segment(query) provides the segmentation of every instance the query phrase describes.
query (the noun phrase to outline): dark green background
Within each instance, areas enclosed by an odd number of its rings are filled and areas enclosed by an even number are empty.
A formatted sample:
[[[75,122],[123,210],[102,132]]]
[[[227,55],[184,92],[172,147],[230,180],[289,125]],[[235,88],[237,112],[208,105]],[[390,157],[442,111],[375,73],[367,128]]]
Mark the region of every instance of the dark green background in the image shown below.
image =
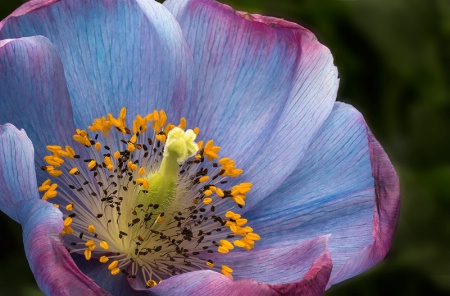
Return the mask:
[[[390,252],[383,262],[363,274],[332,287],[325,295],[450,295],[450,112],[450,0],[444,0],[275,0],[224,0],[239,10],[280,17],[299,23],[313,31],[323,43],[331,49],[340,73],[341,83],[338,100],[354,104],[364,115],[369,125],[388,153],[400,176],[402,192],[402,206],[397,234]],[[1,214],[0,219],[0,295],[40,295],[30,271],[22,249],[20,226]],[[0,18],[4,17],[21,4],[19,0],[3,0],[0,4]]]

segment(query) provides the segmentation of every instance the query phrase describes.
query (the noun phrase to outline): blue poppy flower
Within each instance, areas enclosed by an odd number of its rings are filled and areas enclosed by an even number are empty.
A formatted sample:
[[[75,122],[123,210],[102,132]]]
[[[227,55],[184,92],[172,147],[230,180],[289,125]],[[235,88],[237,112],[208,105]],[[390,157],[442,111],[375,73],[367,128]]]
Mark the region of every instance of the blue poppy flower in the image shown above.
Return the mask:
[[[391,163],[358,111],[346,104],[335,102],[338,86],[337,72],[328,49],[319,43],[312,33],[296,24],[274,18],[240,12],[212,0],[168,0],[163,5],[150,0],[33,0],[23,5],[0,23],[0,124],[0,209],[22,225],[26,255],[39,287],[49,295],[319,295],[332,285],[362,272],[382,260],[390,248],[399,213],[399,182]]]

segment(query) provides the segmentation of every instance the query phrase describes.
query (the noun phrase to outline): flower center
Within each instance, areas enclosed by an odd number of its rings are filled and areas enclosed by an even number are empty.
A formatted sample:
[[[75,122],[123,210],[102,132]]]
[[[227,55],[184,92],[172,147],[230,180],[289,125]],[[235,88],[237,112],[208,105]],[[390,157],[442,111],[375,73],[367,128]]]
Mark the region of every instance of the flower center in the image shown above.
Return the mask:
[[[207,268],[220,271],[230,277],[233,269],[216,261],[226,261],[224,256],[236,247],[251,250],[260,238],[247,223],[247,219],[232,211],[236,207],[242,208],[245,204],[245,199],[252,186],[250,182],[236,183],[234,179],[242,174],[242,170],[235,168],[235,162],[229,158],[219,158],[220,147],[214,145],[214,140],[195,142],[199,128],[185,130],[187,121],[182,117],[178,126],[166,122],[167,118],[164,111],[156,111],[143,117],[137,115],[133,122],[131,131],[126,125],[126,109],[122,108],[118,118],[111,115],[96,119],[89,128],[90,132],[77,129],[73,139],[81,145],[77,148],[52,145],[46,147],[52,154],[44,158],[48,165],[41,168],[51,176],[38,188],[44,200],[55,199],[55,206],[62,210],[64,217],[63,239],[70,252],[82,254],[86,260],[99,260],[114,276],[120,273],[144,283],[151,288],[162,280],[176,274]]]

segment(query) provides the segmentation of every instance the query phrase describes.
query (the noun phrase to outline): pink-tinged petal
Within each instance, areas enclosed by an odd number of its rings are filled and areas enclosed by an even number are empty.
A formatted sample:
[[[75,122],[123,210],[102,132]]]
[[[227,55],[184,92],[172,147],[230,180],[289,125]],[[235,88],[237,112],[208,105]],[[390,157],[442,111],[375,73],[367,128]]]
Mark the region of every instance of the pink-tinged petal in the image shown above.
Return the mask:
[[[17,212],[19,220],[23,228],[23,238],[26,255],[30,265],[31,269],[40,288],[46,295],[64,296],[81,295],[85,296],[104,295],[111,295],[97,286],[94,281],[82,273],[75,264],[63,244],[60,234],[63,227],[62,213],[50,203],[36,199],[32,199],[21,203],[17,208]]]
[[[331,55],[328,49],[319,43],[313,34],[300,26],[280,20],[245,14],[212,0],[168,0],[164,4],[176,17],[191,48],[198,71],[198,98],[190,115],[194,117],[201,127],[200,136],[214,139],[222,148],[222,154],[239,160],[239,164],[244,170],[243,178],[252,181],[254,185],[246,207],[251,207],[280,185],[285,178],[291,173],[304,156],[310,142],[330,113],[334,103],[338,86],[337,72]]]
[[[38,166],[45,165],[43,157],[49,154],[45,147],[52,144],[71,144],[74,130],[72,110],[62,64],[54,47],[48,39],[42,36],[35,36],[16,39],[11,39],[1,42],[4,44],[0,48],[0,124],[8,122],[13,124],[19,128],[25,129],[35,148],[35,156]],[[42,171],[38,170],[38,181],[46,177]]]
[[[372,229],[372,234],[374,238],[374,242],[361,251],[345,263],[341,270],[332,277],[329,285],[333,284],[356,275],[379,262],[385,257],[389,250],[392,243],[398,220],[400,207],[400,189],[399,180],[395,170],[384,150],[371,132],[367,127],[367,133],[369,141],[370,153],[375,190],[375,205]]]
[[[182,112],[182,106],[189,105],[194,80],[192,57],[178,24],[172,15],[160,4],[154,1],[140,0],[112,0],[108,1],[88,0],[67,0],[57,2],[18,16],[9,18],[0,30],[0,39],[37,35],[44,35],[54,44],[64,66],[64,72],[74,112],[74,121],[77,128],[85,128],[92,123],[93,119],[111,113],[117,116],[122,107],[127,107],[130,117],[151,112],[155,109],[163,108],[177,116]]]
[[[0,125],[0,210],[16,221],[18,221],[16,210],[18,204],[22,201],[31,199],[36,197],[37,191],[34,161],[34,152],[32,143],[23,130],[18,130],[10,123],[5,125]]]
[[[172,277],[150,290],[157,295],[248,295],[299,295],[312,296],[321,295],[325,289],[332,269],[331,257],[326,249],[327,237],[320,237],[300,244],[292,248],[291,251],[297,251],[302,254],[293,253],[285,254],[285,249],[281,248],[279,259],[281,263],[276,260],[273,255],[266,263],[267,255],[259,252],[259,259],[252,252],[239,252],[243,254],[230,254],[226,257],[234,257],[232,264],[234,280],[212,271],[200,271],[188,273]],[[293,281],[283,284],[273,285],[263,282],[256,281],[255,278],[268,278],[267,282],[277,282],[280,276],[284,282],[292,279],[284,273],[292,274],[291,269],[298,269]],[[247,272],[249,273],[246,279],[239,279]],[[253,261],[253,267],[247,264]],[[246,261],[242,265],[239,260]],[[251,256],[250,260],[245,256]]]
[[[1,21],[0,22],[0,29],[1,29],[8,18],[19,16],[39,9],[46,6],[50,5],[56,2],[61,1],[59,0],[32,0],[23,4],[10,15],[6,18]]]
[[[323,294],[329,280],[332,268],[332,263],[330,255],[328,252],[326,252],[316,259],[314,263],[301,281],[292,283],[277,285],[273,286],[273,289],[280,295],[287,295],[318,296]]]
[[[258,206],[244,214],[254,229],[263,238],[255,247],[263,249],[293,243],[310,237],[331,234],[328,246],[333,262],[333,270],[330,283],[335,283],[357,274],[381,260],[390,245],[398,214],[398,188],[391,184],[398,184],[398,180],[393,169],[385,155],[379,152],[380,146],[374,146],[375,140],[368,135],[368,128],[361,114],[351,106],[341,103],[336,103],[333,111],[311,144],[304,160],[276,191],[258,204]],[[380,208],[387,212],[382,231],[378,231],[378,214]],[[376,246],[372,253],[367,253],[367,248],[371,248],[375,241],[377,245],[383,246],[382,251]],[[378,197],[379,192],[384,193],[383,198]],[[365,254],[369,258],[362,260]]]
[[[274,246],[270,248],[262,249],[254,249],[250,251],[239,249],[234,250],[225,256],[219,253],[211,257],[216,266],[227,265],[233,269],[233,277],[236,279],[250,279],[271,284],[283,284],[296,282],[304,277],[316,260],[324,254],[328,253],[327,248],[328,236],[322,236],[299,242],[286,246]],[[262,241],[259,241],[254,244],[257,245]]]

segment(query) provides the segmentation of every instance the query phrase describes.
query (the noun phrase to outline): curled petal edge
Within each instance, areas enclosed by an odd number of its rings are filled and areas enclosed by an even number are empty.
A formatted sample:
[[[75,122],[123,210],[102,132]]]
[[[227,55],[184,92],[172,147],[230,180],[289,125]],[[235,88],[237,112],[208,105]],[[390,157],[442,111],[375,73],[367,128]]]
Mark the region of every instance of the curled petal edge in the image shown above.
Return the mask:
[[[23,229],[23,240],[27,258],[38,285],[43,292],[47,295],[56,295],[60,296],[81,295],[87,296],[102,295],[111,295],[104,291],[91,279],[82,273],[78,268],[63,244],[60,236],[63,226],[62,213],[51,204],[45,201],[37,199],[31,199],[17,204],[17,209],[18,217]]]
[[[367,126],[367,133],[370,152],[370,157],[372,168],[372,174],[374,179],[375,201],[375,205],[372,229],[372,234],[374,238],[374,242],[355,254],[337,273],[333,275],[328,284],[328,288],[335,283],[354,276],[373,266],[384,258],[388,252],[391,246],[397,226],[400,208],[400,188],[399,179],[395,170],[390,160],[382,147]]]

